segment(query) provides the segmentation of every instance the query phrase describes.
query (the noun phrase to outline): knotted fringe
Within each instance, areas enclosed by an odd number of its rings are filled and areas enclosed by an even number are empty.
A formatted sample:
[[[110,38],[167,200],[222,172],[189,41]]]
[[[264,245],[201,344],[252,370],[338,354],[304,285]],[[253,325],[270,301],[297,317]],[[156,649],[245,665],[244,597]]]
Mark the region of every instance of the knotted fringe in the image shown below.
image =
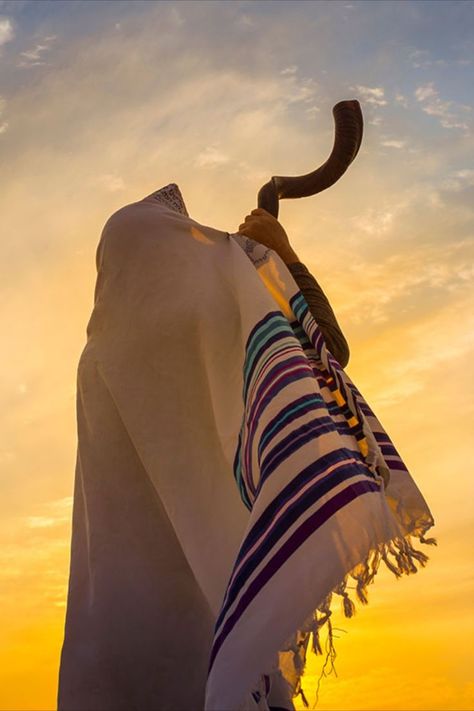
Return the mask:
[[[355,566],[327,596],[301,627],[296,636],[296,641],[286,649],[293,651],[293,663],[298,679],[293,695],[293,699],[300,695],[306,708],[310,705],[300,682],[306,667],[309,640],[312,634],[312,650],[315,655],[323,655],[320,639],[320,629],[327,624],[328,636],[326,643],[326,658],[317,684],[315,706],[319,698],[319,688],[323,676],[328,676],[333,670],[337,677],[334,661],[337,655],[334,645],[334,629],[330,618],[332,613],[330,609],[333,593],[342,597],[342,607],[345,617],[350,618],[356,613],[356,607],[347,590],[349,576],[357,581],[355,588],[357,599],[364,605],[368,604],[368,595],[367,586],[373,582],[382,559],[386,566],[397,578],[418,572],[415,561],[423,568],[429,559],[425,553],[414,548],[411,541],[413,535],[426,545],[437,545],[436,538],[425,538],[423,533],[418,531],[403,537],[397,537],[386,543],[379,544],[370,550],[365,561]],[[330,661],[331,667],[328,672],[324,671]]]

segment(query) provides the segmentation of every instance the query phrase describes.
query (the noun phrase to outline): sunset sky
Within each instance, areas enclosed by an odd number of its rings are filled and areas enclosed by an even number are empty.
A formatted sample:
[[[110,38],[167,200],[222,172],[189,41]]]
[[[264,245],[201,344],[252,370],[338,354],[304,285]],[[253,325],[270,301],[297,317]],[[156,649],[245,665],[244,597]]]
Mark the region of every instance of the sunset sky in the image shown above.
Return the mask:
[[[429,532],[439,543],[426,549],[431,561],[417,574],[397,580],[383,568],[369,591],[369,604],[348,621],[336,610],[336,674],[322,680],[317,708],[322,711],[383,710],[466,710],[474,708],[473,482],[474,237],[474,3],[450,1],[212,2],[0,2],[0,152],[2,164],[0,270],[2,341],[0,380],[0,710],[5,711],[54,710],[68,575],[72,494],[76,450],[75,377],[93,301],[96,247],[104,222],[116,210],[173,181],[179,184],[191,218],[232,233],[256,205],[258,189],[274,175],[299,175],[315,169],[329,157],[334,135],[332,106],[343,99],[359,99],[364,117],[364,138],[355,163],[334,187],[311,198],[281,201],[279,217],[296,252],[318,280],[331,302],[352,353],[346,370],[382,422],[430,506],[437,525]],[[311,704],[323,657],[310,660],[303,686]]]

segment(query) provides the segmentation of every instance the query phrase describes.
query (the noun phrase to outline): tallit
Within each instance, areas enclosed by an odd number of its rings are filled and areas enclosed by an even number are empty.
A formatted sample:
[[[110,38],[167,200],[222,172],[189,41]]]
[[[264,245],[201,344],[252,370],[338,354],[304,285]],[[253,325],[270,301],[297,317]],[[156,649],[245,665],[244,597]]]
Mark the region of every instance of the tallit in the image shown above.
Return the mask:
[[[122,208],[106,220],[97,251],[97,278],[94,306],[77,372],[78,451],[75,483],[69,593],[58,697],[59,711],[153,709],[181,711],[267,711],[272,705],[292,709],[291,696],[299,691],[311,631],[316,652],[320,625],[329,621],[331,594],[341,594],[347,616],[355,610],[345,586],[352,575],[361,601],[381,559],[397,575],[416,571],[416,562],[424,566],[428,556],[412,547],[412,537],[433,544],[424,535],[434,522],[427,504],[378,419],[330,351],[291,274],[275,252],[240,234],[230,234],[199,223],[188,216],[175,183]]]

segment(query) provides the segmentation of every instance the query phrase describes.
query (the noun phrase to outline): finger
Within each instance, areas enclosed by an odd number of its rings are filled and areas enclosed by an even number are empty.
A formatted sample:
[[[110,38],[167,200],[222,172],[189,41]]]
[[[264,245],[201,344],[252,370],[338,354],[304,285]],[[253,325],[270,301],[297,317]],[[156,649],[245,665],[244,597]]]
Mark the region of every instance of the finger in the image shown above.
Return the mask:
[[[250,213],[250,214],[246,215],[245,220],[243,221],[249,222],[253,222],[257,223],[262,222],[268,217],[262,214],[258,214],[258,215]]]
[[[274,219],[272,215],[264,210],[260,208],[256,208],[258,209],[252,211],[248,217],[249,217],[260,222],[269,222],[273,219]]]

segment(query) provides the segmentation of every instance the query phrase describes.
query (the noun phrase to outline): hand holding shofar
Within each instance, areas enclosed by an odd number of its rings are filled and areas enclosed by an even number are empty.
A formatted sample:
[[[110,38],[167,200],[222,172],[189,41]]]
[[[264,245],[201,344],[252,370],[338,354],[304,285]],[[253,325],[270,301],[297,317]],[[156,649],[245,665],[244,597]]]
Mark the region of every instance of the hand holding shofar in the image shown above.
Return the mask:
[[[301,176],[274,176],[258,191],[258,207],[264,209],[278,219],[279,199],[307,197],[322,191],[334,184],[345,172],[356,156],[362,141],[363,129],[363,118],[359,102],[354,99],[338,102],[333,108],[333,113],[335,124],[335,136],[333,149],[327,161],[314,171]]]
[[[275,176],[261,188],[258,194],[258,207],[250,212],[239,227],[239,232],[273,249],[287,265],[304,296],[314,317],[320,326],[329,349],[343,367],[347,365],[350,353],[349,347],[331,306],[321,287],[305,265],[301,263],[291,244],[283,225],[278,221],[279,199],[305,197],[318,193],[334,184],[344,173],[357,155],[361,143],[363,131],[363,118],[358,100],[349,100],[337,103],[332,109],[335,122],[335,137],[333,150],[327,161],[318,169],[306,175],[295,177]]]

